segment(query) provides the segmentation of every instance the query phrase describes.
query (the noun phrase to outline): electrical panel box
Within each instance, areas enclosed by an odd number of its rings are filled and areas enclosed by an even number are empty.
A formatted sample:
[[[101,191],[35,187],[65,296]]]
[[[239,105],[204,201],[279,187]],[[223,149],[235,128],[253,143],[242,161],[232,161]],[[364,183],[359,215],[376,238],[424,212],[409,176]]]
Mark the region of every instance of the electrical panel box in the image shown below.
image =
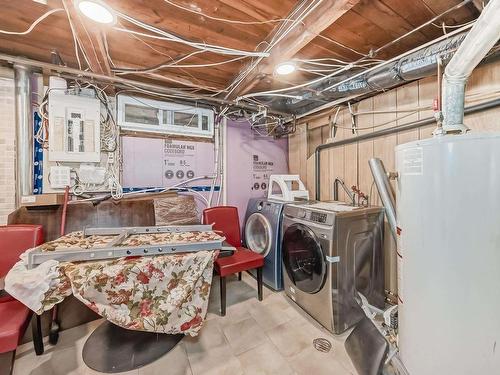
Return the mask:
[[[49,96],[49,161],[84,162],[100,162],[100,102],[98,99],[74,95],[70,95],[56,91],[50,91]]]

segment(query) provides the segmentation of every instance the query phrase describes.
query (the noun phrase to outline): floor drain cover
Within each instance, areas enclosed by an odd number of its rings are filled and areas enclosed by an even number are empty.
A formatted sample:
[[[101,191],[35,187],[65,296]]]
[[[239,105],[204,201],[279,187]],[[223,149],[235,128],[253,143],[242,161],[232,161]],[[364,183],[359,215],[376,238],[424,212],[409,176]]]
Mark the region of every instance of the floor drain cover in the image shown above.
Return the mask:
[[[326,353],[330,351],[332,347],[332,345],[330,341],[324,338],[317,338],[313,340],[313,345],[316,350]]]

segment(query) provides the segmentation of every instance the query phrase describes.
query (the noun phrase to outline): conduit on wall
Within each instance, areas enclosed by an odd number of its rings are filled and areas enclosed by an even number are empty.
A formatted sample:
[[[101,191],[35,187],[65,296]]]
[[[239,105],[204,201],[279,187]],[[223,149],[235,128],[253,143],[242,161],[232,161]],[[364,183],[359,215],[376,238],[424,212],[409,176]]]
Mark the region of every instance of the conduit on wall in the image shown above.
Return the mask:
[[[17,206],[20,206],[22,196],[32,195],[33,144],[32,119],[31,96],[30,71],[26,65],[14,64],[15,78],[15,98],[16,120],[16,196]]]
[[[332,148],[350,144],[396,133],[415,129],[435,123],[436,120],[433,116],[425,119],[420,120],[403,125],[393,127],[369,133],[355,137],[342,140],[335,142],[319,145],[315,150],[315,199],[320,201],[321,193],[321,164],[320,157],[321,151]],[[464,112],[465,115],[472,114],[495,108],[500,106],[500,98],[487,102],[467,107]]]

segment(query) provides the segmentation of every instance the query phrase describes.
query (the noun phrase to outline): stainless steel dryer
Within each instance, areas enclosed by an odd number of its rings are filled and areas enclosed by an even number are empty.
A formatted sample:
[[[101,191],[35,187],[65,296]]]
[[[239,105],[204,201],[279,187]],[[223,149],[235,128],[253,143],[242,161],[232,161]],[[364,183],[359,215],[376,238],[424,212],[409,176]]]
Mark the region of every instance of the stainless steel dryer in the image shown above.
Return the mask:
[[[281,253],[281,224],[283,207],[285,203],[261,198],[251,198],[248,203],[246,214],[244,234],[244,240],[247,248],[255,252],[262,254],[265,258],[263,273],[263,283],[270,288],[277,291],[283,289],[283,283]],[[255,276],[256,270],[249,271]]]
[[[287,295],[307,313],[332,333],[340,334],[363,318],[364,313],[354,299],[359,290],[372,304],[383,309],[384,303],[384,277],[383,246],[384,212],[382,208],[373,207],[369,208],[354,207],[338,202],[318,202],[311,201],[304,203],[291,203],[284,206],[282,246],[284,273],[284,288]]]

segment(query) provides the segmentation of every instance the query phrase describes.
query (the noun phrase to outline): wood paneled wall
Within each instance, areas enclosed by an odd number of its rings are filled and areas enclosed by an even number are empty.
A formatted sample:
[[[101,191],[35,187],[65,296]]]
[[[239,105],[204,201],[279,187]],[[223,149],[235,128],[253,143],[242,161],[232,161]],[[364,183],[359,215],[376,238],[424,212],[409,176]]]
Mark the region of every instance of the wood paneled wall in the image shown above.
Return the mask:
[[[431,137],[436,124],[420,128],[326,150],[321,153],[321,200],[333,200],[333,182],[336,177],[343,178],[348,187],[355,185],[371,197],[371,204],[381,205],[367,161],[373,157],[380,158],[389,172],[395,170],[395,158],[394,149],[396,145],[420,139]],[[352,106],[353,113],[374,112],[355,116],[359,135],[389,127],[398,126],[433,116],[432,103],[437,93],[436,77],[430,77],[371,97]],[[356,136],[351,129],[351,116],[348,110],[342,109],[337,116],[338,129],[334,138],[330,138],[330,120],[336,116],[334,111],[299,124],[296,133],[289,137],[289,159],[290,173],[299,174],[313,197],[315,188],[314,151],[317,145],[331,141],[336,141]],[[495,62],[476,69],[470,79],[467,88],[467,104],[475,104],[500,97],[500,62]],[[465,122],[474,132],[500,132],[500,107],[487,111],[467,116]],[[385,252],[386,256],[386,288],[393,292],[397,292],[395,246],[388,230],[386,230]],[[341,191],[339,195],[340,200],[346,200],[344,195]]]

